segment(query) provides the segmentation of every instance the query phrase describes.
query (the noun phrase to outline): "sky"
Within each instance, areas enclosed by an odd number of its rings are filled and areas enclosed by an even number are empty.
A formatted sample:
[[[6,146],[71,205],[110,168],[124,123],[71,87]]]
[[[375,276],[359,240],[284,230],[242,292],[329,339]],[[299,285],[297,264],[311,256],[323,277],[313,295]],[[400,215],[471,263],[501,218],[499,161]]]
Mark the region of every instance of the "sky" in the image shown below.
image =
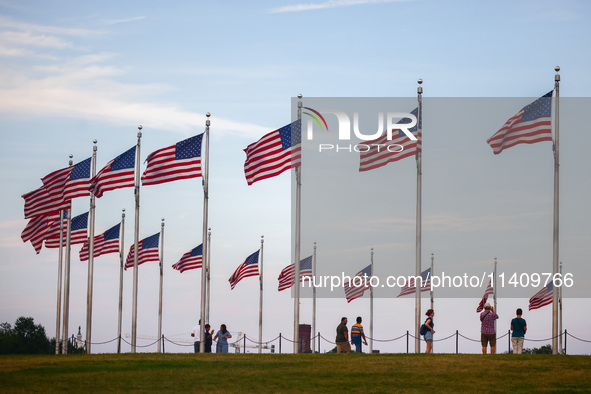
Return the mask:
[[[70,153],[76,163],[92,155],[92,140],[97,139],[97,169],[135,144],[138,125],[142,125],[141,161],[153,151],[204,131],[205,113],[211,112],[209,225],[211,229],[212,290],[210,323],[216,328],[223,322],[236,337],[242,332],[252,339],[258,338],[258,280],[247,277],[232,291],[227,280],[244,259],[259,248],[264,234],[264,340],[293,337],[293,300],[289,291],[277,292],[277,276],[292,260],[292,175],[288,173],[248,186],[243,175],[244,148],[264,135],[292,121],[292,98],[351,97],[415,97],[419,77],[423,79],[424,98],[439,98],[467,108],[474,98],[537,98],[554,88],[554,66],[561,66],[560,97],[587,98],[591,89],[587,43],[591,5],[584,1],[525,1],[521,2],[320,0],[301,3],[297,1],[149,2],[0,1],[0,180],[3,186],[0,209],[0,321],[12,323],[20,316],[31,316],[54,337],[57,294],[57,250],[43,249],[39,255],[19,238],[24,225],[22,195],[41,186],[40,177],[67,165]],[[501,265],[542,272],[551,270],[552,164],[551,144],[521,145],[494,157],[485,141],[529,99],[495,102],[494,113],[485,121],[468,113],[454,134],[424,114],[423,203],[422,264],[428,264],[432,252],[439,270],[490,271],[495,256]],[[170,339],[191,342],[189,334],[198,319],[201,271],[178,273],[170,267],[186,252],[201,243],[203,200],[201,178],[141,188],[140,238],[155,234],[165,218],[163,333]],[[575,281],[587,281],[590,232],[583,224],[591,219],[588,204],[591,190],[585,128],[580,116],[589,102],[582,98],[561,111],[561,261],[574,269]],[[385,209],[381,238],[354,245],[343,243],[341,252],[365,261],[343,265],[351,275],[369,263],[369,248],[375,247],[375,264],[393,264],[403,275],[414,271],[415,160],[406,159],[372,172],[371,177],[395,184],[395,209]],[[97,353],[115,351],[120,258],[114,254],[96,258],[94,265],[92,350]],[[374,301],[374,338],[387,341],[414,330],[414,299],[396,299],[395,292]],[[435,300],[437,337],[445,338],[458,330],[468,338],[478,338],[479,322],[474,311],[479,298],[441,298]],[[139,344],[149,345],[157,334],[159,269],[154,262],[139,267],[138,324]],[[320,349],[328,350],[341,316],[362,316],[368,331],[369,303],[367,296],[349,303],[343,297],[318,300],[318,329],[324,339]],[[114,226],[126,209],[125,248],[133,241],[133,189],[119,189],[97,199],[95,234]],[[69,335],[85,329],[88,267],[77,259],[80,245],[72,246]],[[565,298],[564,326],[572,335],[589,340],[591,333],[580,312],[587,298]],[[551,307],[525,313],[531,340],[551,337]],[[498,299],[499,332],[505,332],[517,306],[527,310],[527,297]],[[334,201],[352,197],[352,212],[362,203],[336,177],[322,179]],[[123,333],[131,333],[132,271],[124,276]],[[318,265],[332,257],[320,238],[303,233],[302,258],[311,254],[313,242],[318,242]],[[375,343],[381,352],[406,352],[405,340]],[[569,353],[591,353],[589,344],[569,338]],[[300,323],[311,323],[311,301],[302,299]],[[167,352],[191,352],[190,342],[167,344]],[[434,351],[455,352],[454,340],[435,342]],[[74,215],[88,211],[88,199],[73,201]],[[479,353],[478,344],[464,339],[459,351]],[[388,233],[394,238],[395,249],[388,249]],[[540,342],[526,342],[525,347],[538,347]],[[283,352],[292,350],[284,339]]]

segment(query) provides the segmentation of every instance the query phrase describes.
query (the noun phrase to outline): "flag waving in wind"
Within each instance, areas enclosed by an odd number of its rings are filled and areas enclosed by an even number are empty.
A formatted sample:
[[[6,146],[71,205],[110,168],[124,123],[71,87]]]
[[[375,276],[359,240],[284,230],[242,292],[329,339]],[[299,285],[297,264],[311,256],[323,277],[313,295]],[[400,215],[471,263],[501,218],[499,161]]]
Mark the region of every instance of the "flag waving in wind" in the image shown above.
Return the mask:
[[[494,155],[499,154],[504,150],[519,144],[531,144],[544,141],[552,141],[551,116],[552,90],[550,92],[533,102],[523,108],[506,122],[500,130],[486,141],[492,147]]]
[[[116,253],[120,251],[119,247],[120,235],[120,223],[101,234],[94,237],[93,258],[95,258],[104,254],[112,253]],[[80,252],[80,261],[87,261],[89,258],[89,244],[87,241],[83,246]]]
[[[202,244],[201,244],[190,251],[184,254],[179,261],[172,266],[173,269],[177,270],[181,273],[188,270],[202,268]]]
[[[229,279],[230,284],[232,290],[240,280],[247,277],[259,275],[258,264],[259,258],[259,254],[260,250],[259,250],[247,257],[245,261],[240,265]]]
[[[289,288],[293,286],[295,282],[295,264],[291,264],[283,269],[280,274],[278,278],[279,284],[278,291],[282,291]],[[310,256],[300,261],[300,283],[304,277],[312,277],[312,256]]]
[[[160,232],[153,235],[142,240],[138,242],[138,266],[144,263],[151,261],[159,262],[159,244]],[[132,245],[126,260],[125,266],[125,270],[134,267],[134,245]]]
[[[344,289],[346,298],[348,302],[360,297],[364,294],[366,290],[370,288],[369,281],[372,275],[371,268],[371,264],[366,267],[357,273],[349,282],[344,284]]]
[[[90,192],[89,188],[91,175],[91,158],[89,158],[76,164],[72,167],[68,177],[67,178],[63,191],[64,200],[70,200],[73,198],[89,196]]]
[[[553,282],[551,281],[538,292],[529,300],[529,310],[537,309],[550,304],[553,302]]]
[[[489,279],[489,282],[482,299],[479,304],[476,311],[477,313],[481,312],[484,308],[484,306],[487,301],[489,295],[493,295],[494,291],[492,285],[492,283]]]
[[[421,287],[421,292],[431,291],[431,269],[429,268],[421,273],[421,277],[420,280],[422,284]],[[408,282],[405,286],[401,288],[401,293],[396,298],[403,296],[416,293],[415,276],[408,278]]]
[[[386,165],[386,164],[400,160],[404,158],[416,155],[417,151],[421,151],[421,142],[422,136],[417,129],[422,129],[422,119],[419,118],[416,125],[408,130],[418,139],[412,140],[399,128],[397,134],[392,133],[392,140],[388,140],[386,131],[377,139],[359,144],[360,148],[360,172],[372,170]],[[412,122],[410,118],[403,118],[396,124],[403,124]],[[410,113],[418,118],[418,106]]]
[[[201,161],[201,149],[203,134],[189,138],[169,147],[158,150],[150,154],[146,159],[147,167],[141,178],[142,185],[151,185],[202,176]]]
[[[258,181],[276,176],[288,169],[300,166],[301,158],[301,122],[298,120],[292,123],[270,133],[264,136],[258,141],[249,145],[245,150],[247,156],[244,166],[245,176],[249,186]]]
[[[131,187],[135,187],[135,163],[136,145],[111,161],[92,178],[90,182],[90,189],[98,199],[102,196],[104,192],[114,190],[120,188]]]
[[[85,243],[88,239],[87,223],[88,225],[88,211],[71,219],[71,224],[70,245]],[[59,248],[60,232],[60,221],[58,217],[48,230],[45,241],[45,248]],[[63,236],[62,234],[63,244],[65,245],[67,234],[67,219],[66,217],[67,213],[64,213],[63,226]]]

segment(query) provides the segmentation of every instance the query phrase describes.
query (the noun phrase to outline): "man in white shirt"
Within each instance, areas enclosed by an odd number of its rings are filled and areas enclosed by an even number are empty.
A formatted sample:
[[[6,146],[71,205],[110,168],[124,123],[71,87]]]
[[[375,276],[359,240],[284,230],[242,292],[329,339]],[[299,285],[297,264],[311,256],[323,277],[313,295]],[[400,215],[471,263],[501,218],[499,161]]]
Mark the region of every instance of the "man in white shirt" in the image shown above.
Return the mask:
[[[191,331],[191,336],[195,338],[194,345],[194,350],[195,354],[200,352],[200,348],[201,328],[201,320],[199,320],[199,324],[193,328],[192,333]]]

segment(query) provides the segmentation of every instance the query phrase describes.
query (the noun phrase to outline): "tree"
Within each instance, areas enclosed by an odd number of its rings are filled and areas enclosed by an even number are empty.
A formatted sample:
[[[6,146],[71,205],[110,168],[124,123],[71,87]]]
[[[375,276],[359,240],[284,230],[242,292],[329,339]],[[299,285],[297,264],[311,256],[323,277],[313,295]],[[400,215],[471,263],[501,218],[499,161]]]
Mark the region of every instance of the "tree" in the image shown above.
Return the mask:
[[[52,352],[49,339],[47,337],[45,329],[42,325],[35,325],[33,317],[19,317],[12,328],[9,323],[4,323],[0,324],[0,354],[48,354]]]
[[[537,348],[529,349],[530,348],[523,349],[523,354],[552,354],[552,349],[551,345],[547,344],[540,347],[541,348]]]

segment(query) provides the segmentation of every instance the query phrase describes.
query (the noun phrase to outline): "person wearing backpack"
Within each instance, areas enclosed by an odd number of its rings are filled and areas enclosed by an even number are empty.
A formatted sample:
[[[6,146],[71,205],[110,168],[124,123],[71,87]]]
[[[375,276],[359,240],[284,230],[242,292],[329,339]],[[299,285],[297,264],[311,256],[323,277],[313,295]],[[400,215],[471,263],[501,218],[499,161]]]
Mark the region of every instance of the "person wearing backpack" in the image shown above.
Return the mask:
[[[434,309],[428,309],[426,313],[427,318],[421,329],[422,332],[427,345],[425,353],[432,353],[433,334],[435,333],[434,326],[433,318],[434,314]]]
[[[481,328],[481,335],[482,353],[485,354],[487,353],[487,348],[489,342],[490,344],[491,354],[495,354],[496,350],[496,339],[495,320],[498,319],[498,315],[494,312],[494,308],[489,303],[484,304],[484,311],[480,314]]]
[[[511,339],[513,348],[513,354],[522,354],[523,345],[524,341],[524,336],[527,330],[527,325],[526,321],[522,317],[522,309],[518,308],[516,311],[516,318],[512,319],[511,324],[512,335]]]

